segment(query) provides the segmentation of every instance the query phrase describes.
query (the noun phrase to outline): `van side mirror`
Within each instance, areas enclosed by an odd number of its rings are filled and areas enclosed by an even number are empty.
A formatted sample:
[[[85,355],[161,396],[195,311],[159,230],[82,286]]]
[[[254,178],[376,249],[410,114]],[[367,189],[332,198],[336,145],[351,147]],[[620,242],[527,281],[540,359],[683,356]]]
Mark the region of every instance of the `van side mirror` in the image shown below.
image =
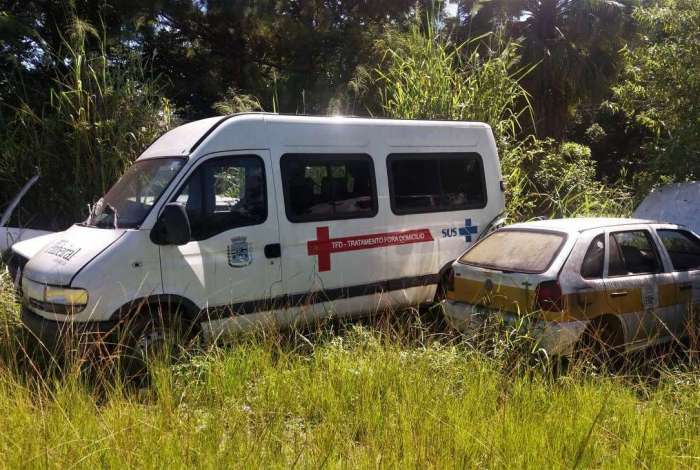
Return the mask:
[[[151,240],[158,245],[183,245],[189,242],[191,238],[191,231],[189,219],[184,205],[176,202],[166,204],[150,234]]]

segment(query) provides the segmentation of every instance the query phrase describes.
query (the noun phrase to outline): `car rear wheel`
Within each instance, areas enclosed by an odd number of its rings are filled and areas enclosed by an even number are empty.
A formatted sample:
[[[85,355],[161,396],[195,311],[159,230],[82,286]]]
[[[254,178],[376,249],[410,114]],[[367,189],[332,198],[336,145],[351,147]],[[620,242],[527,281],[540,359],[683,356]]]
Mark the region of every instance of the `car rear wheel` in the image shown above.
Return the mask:
[[[619,368],[623,359],[622,354],[624,350],[624,334],[622,326],[617,318],[610,316],[603,316],[603,317],[592,320],[580,340],[577,349],[577,355],[582,359],[590,362],[599,367],[607,367],[613,369]]]

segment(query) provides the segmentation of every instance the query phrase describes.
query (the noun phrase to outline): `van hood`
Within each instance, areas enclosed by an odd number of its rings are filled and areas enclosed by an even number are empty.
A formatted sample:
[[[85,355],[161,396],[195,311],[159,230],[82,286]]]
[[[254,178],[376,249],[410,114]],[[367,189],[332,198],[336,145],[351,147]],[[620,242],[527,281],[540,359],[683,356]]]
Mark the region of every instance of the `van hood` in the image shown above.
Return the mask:
[[[36,282],[58,286],[68,286],[77,273],[86,265],[121,237],[127,231],[123,230],[103,229],[75,225],[66,231],[31,240],[15,245],[14,250],[19,254],[27,253],[29,260],[24,269],[24,276]],[[33,250],[23,245],[32,243],[36,243],[30,247],[37,250],[33,253],[29,253]]]
[[[33,251],[32,254],[33,254],[50,240],[55,233],[40,230],[28,229],[13,227],[0,227],[0,254],[18,245],[24,244],[22,243],[26,241],[29,243],[23,251]],[[41,240],[33,244],[30,242],[39,238],[44,238],[43,243]],[[33,249],[31,247],[39,243],[39,248]],[[29,256],[22,255],[28,258]]]
[[[679,183],[664,186],[653,191],[643,200],[634,213],[634,217],[642,219],[649,219],[681,225],[684,225],[700,235],[700,180],[695,182]]]

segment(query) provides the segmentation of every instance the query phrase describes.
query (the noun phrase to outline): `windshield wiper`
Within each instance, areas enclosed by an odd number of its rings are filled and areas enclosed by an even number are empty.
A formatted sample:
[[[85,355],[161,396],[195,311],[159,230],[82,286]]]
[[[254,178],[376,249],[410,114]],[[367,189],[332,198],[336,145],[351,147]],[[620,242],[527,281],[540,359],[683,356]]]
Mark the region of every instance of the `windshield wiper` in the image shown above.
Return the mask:
[[[100,221],[96,220],[97,216],[104,214],[104,210],[108,209],[112,212],[113,216],[113,225],[114,229],[118,229],[118,212],[116,208],[112,205],[104,200],[104,198],[101,198],[92,206],[88,204],[89,213],[87,221],[86,220],[85,225],[98,227],[100,225]]]
[[[113,215],[113,221],[114,229],[118,231],[118,212],[116,208],[112,205],[106,202],[104,202],[105,206],[112,211]]]

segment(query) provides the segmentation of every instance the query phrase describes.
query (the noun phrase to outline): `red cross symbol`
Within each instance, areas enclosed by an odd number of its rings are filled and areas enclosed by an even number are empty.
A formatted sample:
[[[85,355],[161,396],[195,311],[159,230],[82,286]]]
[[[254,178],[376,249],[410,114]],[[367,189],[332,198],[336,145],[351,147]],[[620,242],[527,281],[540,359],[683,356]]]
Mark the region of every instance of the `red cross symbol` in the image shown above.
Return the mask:
[[[337,238],[330,239],[329,227],[316,227],[316,240],[311,240],[307,242],[307,246],[308,256],[318,256],[318,272],[331,271],[331,253],[371,249],[394,245],[400,245],[434,241],[428,228],[396,232],[381,233]]]
[[[308,256],[318,256],[318,268],[319,272],[330,271],[331,267],[331,245],[329,233],[329,227],[316,227],[316,233],[317,239],[307,242]]]

